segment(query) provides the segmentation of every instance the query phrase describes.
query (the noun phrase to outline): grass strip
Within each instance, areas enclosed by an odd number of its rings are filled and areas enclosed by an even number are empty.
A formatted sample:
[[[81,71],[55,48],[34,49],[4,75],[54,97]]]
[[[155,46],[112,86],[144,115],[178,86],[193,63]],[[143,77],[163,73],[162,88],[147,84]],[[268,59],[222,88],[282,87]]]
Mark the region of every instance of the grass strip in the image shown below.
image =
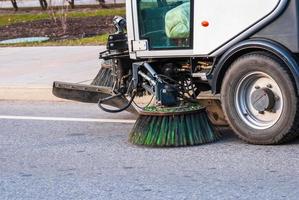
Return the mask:
[[[50,12],[39,12],[41,13],[37,13],[29,14],[31,13],[25,14],[0,14],[0,26],[4,26],[22,22],[23,23],[47,19],[52,19],[52,16]],[[125,14],[125,9],[123,8],[116,8],[112,9],[102,9],[91,11],[87,11],[85,12],[81,10],[82,11],[70,11],[66,13],[67,17],[70,18],[82,18],[86,17],[103,16],[112,16],[119,15],[124,16]],[[63,15],[62,13],[54,15],[57,17],[59,17]]]

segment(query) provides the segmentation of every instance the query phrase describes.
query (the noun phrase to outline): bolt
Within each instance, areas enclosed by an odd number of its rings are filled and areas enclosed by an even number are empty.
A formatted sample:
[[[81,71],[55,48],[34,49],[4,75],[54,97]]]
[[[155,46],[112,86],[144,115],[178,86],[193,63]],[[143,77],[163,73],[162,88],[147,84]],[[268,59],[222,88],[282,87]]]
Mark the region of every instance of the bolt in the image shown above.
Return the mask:
[[[268,88],[272,88],[272,85],[270,84],[267,85]]]
[[[265,114],[265,112],[263,111],[259,111],[259,114]]]
[[[255,86],[255,89],[258,89],[256,90],[260,89],[260,86]]]
[[[275,101],[279,101],[280,99],[280,97],[278,96],[273,97],[275,98]]]

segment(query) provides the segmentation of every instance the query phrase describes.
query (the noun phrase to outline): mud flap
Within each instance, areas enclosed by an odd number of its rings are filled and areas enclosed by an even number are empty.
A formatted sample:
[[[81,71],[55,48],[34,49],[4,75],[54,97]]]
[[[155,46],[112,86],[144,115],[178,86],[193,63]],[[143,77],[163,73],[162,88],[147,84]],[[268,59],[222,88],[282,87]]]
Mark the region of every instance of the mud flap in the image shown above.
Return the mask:
[[[206,107],[206,110],[208,114],[208,116],[213,125],[218,126],[228,126],[228,124],[226,120],[221,106],[220,95],[218,94],[214,95],[211,91],[207,91],[205,92],[201,92],[198,96],[197,98],[200,104]]]

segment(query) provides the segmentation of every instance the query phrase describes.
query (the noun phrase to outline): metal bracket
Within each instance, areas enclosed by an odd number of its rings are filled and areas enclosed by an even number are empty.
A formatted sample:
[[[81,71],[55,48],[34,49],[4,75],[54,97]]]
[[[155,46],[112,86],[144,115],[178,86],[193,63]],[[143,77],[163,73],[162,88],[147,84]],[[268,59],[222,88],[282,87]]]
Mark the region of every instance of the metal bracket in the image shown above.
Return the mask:
[[[139,40],[137,41],[132,41],[133,51],[144,51],[148,50],[148,41],[146,40]]]

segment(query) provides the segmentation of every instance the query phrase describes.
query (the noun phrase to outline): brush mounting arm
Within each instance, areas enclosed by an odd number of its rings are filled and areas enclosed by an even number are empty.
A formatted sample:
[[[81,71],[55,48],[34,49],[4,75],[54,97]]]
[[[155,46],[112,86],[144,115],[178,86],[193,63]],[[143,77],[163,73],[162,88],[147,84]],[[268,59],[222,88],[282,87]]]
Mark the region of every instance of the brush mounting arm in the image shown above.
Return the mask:
[[[138,89],[136,88],[141,87],[155,96],[156,100],[156,101],[165,106],[173,106],[177,104],[178,102],[178,93],[177,89],[170,85],[166,83],[161,79],[157,73],[149,63],[143,62],[141,63],[133,63],[133,79],[132,77],[133,84],[133,88]]]
[[[143,62],[141,63],[133,63],[133,84],[134,88],[136,88],[141,85],[141,86],[145,85],[148,87],[142,87],[145,89],[151,93],[151,94],[156,96],[157,97],[156,91],[158,91],[158,83],[162,83],[162,81],[158,76],[156,72],[148,63]],[[149,83],[147,84],[139,84],[143,82],[143,80],[147,81]],[[149,89],[150,86],[153,89]]]

